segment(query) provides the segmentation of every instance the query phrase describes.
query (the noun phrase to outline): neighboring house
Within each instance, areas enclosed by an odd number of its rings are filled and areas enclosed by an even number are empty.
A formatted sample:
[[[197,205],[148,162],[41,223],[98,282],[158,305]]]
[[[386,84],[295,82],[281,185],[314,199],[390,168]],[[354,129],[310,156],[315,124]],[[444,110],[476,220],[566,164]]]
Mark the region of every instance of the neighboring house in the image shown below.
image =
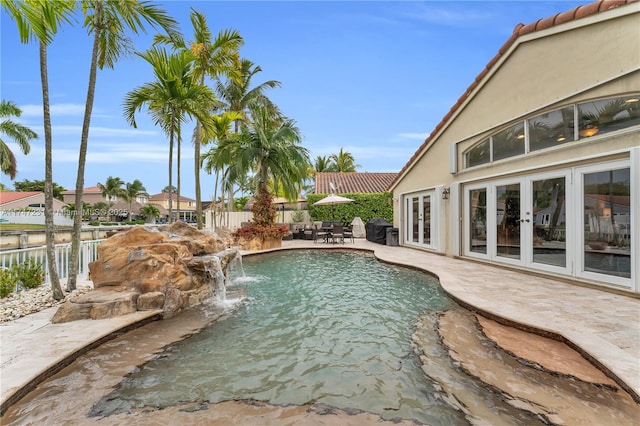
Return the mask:
[[[82,197],[83,203],[90,204],[94,204],[99,202],[103,202],[108,203],[109,201],[102,194],[102,190],[97,186],[91,186],[83,189],[83,195]],[[63,201],[68,204],[75,204],[75,198],[76,190],[68,190],[63,192],[62,191]],[[113,197],[110,201],[114,203],[118,201],[118,197]]]
[[[516,25],[514,32],[418,149],[389,187],[394,196],[394,225],[400,228],[400,244],[447,255],[483,261],[583,283],[640,293],[640,53],[640,2],[624,0],[594,2],[527,25]]]
[[[12,223],[33,224],[45,224],[44,218],[45,196],[44,192],[7,192],[0,192],[0,221]],[[72,221],[64,216],[66,203],[54,198],[53,200],[54,224],[59,225],[68,225]]]
[[[398,175],[398,173],[375,173],[365,172],[361,173],[355,172],[320,172],[315,175],[315,194],[324,194],[339,193],[343,194],[350,193],[378,193],[387,192],[387,189]]]
[[[196,200],[184,196],[180,196],[180,219],[186,222],[196,222]],[[169,209],[169,193],[161,193],[157,194],[151,195],[148,198],[148,203],[160,206],[168,211]],[[172,209],[175,215],[177,211],[177,194],[171,194],[172,198]]]
[[[6,211],[11,210],[25,210],[44,211],[45,203],[45,196],[44,192],[33,191],[31,192],[14,192],[6,191],[4,192],[0,192],[0,210]],[[67,204],[55,198],[53,200],[53,211],[61,211]]]

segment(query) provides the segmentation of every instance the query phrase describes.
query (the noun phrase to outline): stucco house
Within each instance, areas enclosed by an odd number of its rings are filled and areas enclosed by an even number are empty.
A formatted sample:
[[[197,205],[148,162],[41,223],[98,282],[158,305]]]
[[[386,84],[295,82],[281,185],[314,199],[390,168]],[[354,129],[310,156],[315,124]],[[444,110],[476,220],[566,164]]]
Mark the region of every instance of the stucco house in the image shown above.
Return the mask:
[[[518,24],[513,33],[410,159],[389,187],[394,197],[394,225],[400,229],[400,245],[565,279],[570,282],[636,293],[640,292],[640,90],[640,3],[632,0],[616,1],[597,1],[526,25]]]
[[[0,193],[0,222],[31,224],[40,224],[44,225],[45,221],[44,213],[45,201],[45,196],[44,192],[35,191],[27,192],[4,191]],[[66,203],[54,198],[53,200],[54,224],[59,225],[68,226],[72,220],[65,216],[65,211]]]

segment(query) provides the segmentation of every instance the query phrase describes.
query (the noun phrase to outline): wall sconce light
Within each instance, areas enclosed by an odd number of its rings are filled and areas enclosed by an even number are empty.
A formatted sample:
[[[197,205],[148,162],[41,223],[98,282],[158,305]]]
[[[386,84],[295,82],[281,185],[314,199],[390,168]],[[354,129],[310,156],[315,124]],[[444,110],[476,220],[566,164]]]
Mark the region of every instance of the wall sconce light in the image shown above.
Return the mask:
[[[445,187],[444,189],[443,187],[442,198],[443,200],[447,200],[449,199],[450,189]]]

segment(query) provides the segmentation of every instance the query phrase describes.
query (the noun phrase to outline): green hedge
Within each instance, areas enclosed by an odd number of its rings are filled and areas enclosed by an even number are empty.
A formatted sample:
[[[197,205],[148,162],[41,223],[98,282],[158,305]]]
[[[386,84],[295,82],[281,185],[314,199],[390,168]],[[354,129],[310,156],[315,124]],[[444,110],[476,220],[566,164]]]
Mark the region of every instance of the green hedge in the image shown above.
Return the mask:
[[[319,206],[312,205],[330,194],[307,194],[307,207],[312,221],[331,220],[338,220],[346,226],[350,225],[355,217],[360,217],[365,224],[370,220],[374,218],[382,218],[393,224],[393,211],[392,194],[388,192],[382,193],[356,193],[338,194],[341,196],[355,200],[354,202],[342,204]]]

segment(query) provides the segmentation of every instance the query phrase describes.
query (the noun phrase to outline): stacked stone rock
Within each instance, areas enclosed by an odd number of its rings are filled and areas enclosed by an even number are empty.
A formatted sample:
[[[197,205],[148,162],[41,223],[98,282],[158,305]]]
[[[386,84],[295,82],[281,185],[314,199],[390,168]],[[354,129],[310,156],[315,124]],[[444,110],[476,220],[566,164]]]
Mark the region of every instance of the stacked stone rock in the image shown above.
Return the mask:
[[[59,323],[82,319],[103,319],[144,310],[161,310],[166,317],[200,303],[213,296],[212,276],[210,256],[218,256],[223,270],[237,254],[236,249],[227,250],[228,243],[214,234],[206,233],[179,221],[164,228],[135,227],[112,236],[98,246],[98,260],[89,264],[90,276],[94,286],[94,291],[74,297],[62,304],[51,321]]]

